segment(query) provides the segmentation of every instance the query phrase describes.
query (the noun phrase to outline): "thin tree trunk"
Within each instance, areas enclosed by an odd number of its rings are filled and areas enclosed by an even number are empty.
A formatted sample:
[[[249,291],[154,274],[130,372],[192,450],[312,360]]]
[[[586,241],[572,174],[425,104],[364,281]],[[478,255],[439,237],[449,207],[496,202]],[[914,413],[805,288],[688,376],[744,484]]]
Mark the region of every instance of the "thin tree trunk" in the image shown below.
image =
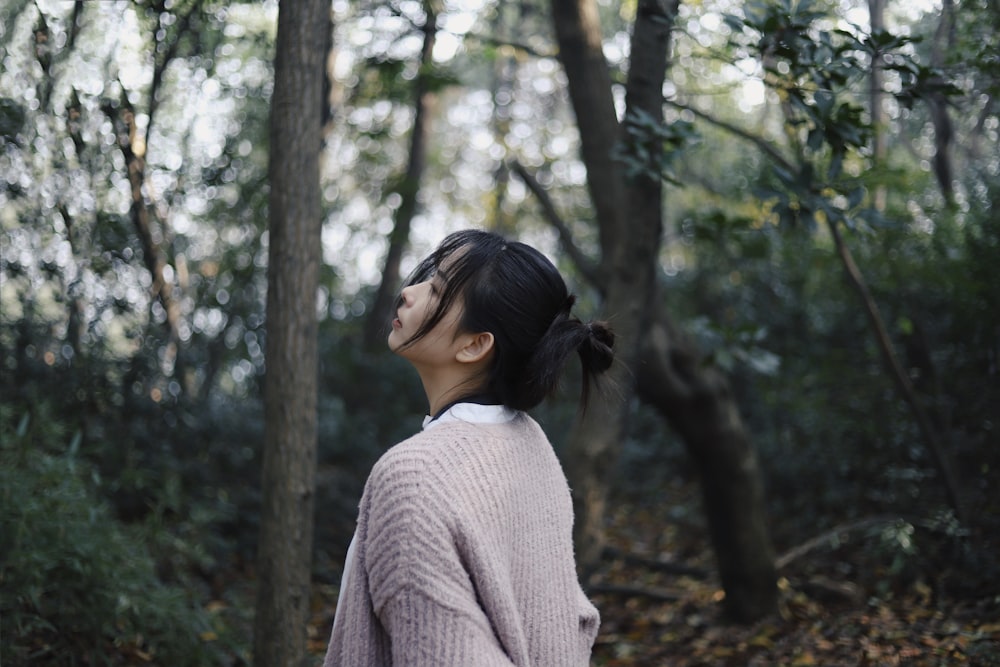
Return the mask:
[[[85,352],[82,343],[86,326],[85,315],[85,306],[79,295],[79,290],[73,285],[81,282],[81,278],[78,276],[73,282],[64,286],[68,316],[66,339],[74,354],[74,364],[79,364],[80,359]],[[69,244],[74,261],[82,254],[77,238],[76,222],[65,204],[60,203],[57,207],[66,229],[66,238]],[[80,271],[79,264],[75,270]]]
[[[324,61],[329,49],[329,4],[321,0],[304,0],[280,4],[275,63],[275,85],[271,102],[270,131],[269,261],[268,272],[265,402],[265,437],[262,468],[262,497],[258,551],[258,583],[254,632],[254,663],[259,667],[294,667],[308,664],[306,646],[313,536],[317,425],[318,356],[316,296],[319,284],[321,229],[319,174],[324,98]]]
[[[883,85],[883,66],[880,58],[876,57],[872,63],[869,84],[870,113],[873,130],[873,162],[876,167],[884,166],[887,150],[887,141],[886,128],[888,117],[882,106],[884,96]],[[884,31],[885,0],[868,0],[871,32]],[[873,197],[874,208],[879,211],[885,211],[887,195],[887,189],[884,184],[880,184],[875,189]]]
[[[119,148],[124,158],[131,195],[130,217],[140,242],[144,264],[150,273],[152,284],[150,290],[151,297],[163,308],[168,339],[162,362],[169,372],[180,375],[178,364],[179,348],[180,306],[174,297],[172,281],[167,279],[166,272],[167,262],[154,236],[152,225],[152,216],[143,191],[145,183],[145,156],[146,142],[139,136],[135,121],[136,113],[123,89],[118,105],[107,102],[102,108],[115,128]]]
[[[933,92],[926,98],[934,130],[934,141],[935,151],[933,161],[934,172],[942,195],[949,206],[954,205],[955,192],[953,183],[954,173],[951,154],[951,149],[954,139],[954,128],[947,109],[948,102],[946,96],[939,92]],[[943,67],[946,53],[950,50],[955,40],[954,0],[943,0],[940,22],[934,36],[931,57],[931,66],[935,68]]]
[[[492,109],[490,125],[494,141],[504,148],[505,155],[510,152],[507,143],[511,117],[510,106],[514,100],[513,89],[517,66],[516,58],[499,49],[493,61],[490,82]],[[510,171],[506,162],[501,160],[496,166],[493,189],[495,194],[492,204],[492,226],[498,233],[510,233],[515,225],[514,220],[504,214],[504,202],[510,179]],[[515,22],[512,29],[508,29],[508,18],[510,5],[498,4],[492,18],[490,26],[491,34],[500,39],[506,38],[508,34],[525,34],[521,25]],[[521,4],[518,8],[518,20],[523,16],[526,6]]]
[[[172,14],[151,10],[152,18],[157,22],[153,35],[155,47],[152,80],[145,94],[146,126],[142,132],[136,124],[136,112],[123,86],[118,104],[105,103],[102,108],[115,128],[119,147],[124,158],[131,191],[131,218],[140,241],[144,263],[152,278],[151,296],[163,309],[168,339],[160,362],[165,373],[178,378],[185,393],[192,394],[193,376],[188,374],[180,338],[181,310],[179,301],[175,298],[173,282],[167,278],[168,261],[155,236],[145,176],[149,139],[157,116],[164,73],[178,53],[181,41],[196,29],[196,23],[202,8],[202,2],[198,0],[186,7],[184,12]],[[74,5],[73,22],[75,27],[81,21],[83,6],[78,2]],[[161,227],[162,237],[168,237],[165,222]],[[75,39],[75,28],[71,38]],[[174,26],[167,31],[167,25]]]
[[[837,221],[828,221],[828,225],[841,261],[851,285],[858,293],[887,370],[906,402],[909,406],[944,486],[947,499],[958,520],[964,523],[966,518],[960,494],[958,481],[953,471],[949,456],[926,411],[921,404],[908,375],[899,362],[878,308],[856,263],[840,232]]]
[[[384,334],[392,312],[395,297],[401,281],[400,266],[404,250],[408,246],[412,221],[417,211],[419,190],[426,163],[426,157],[431,111],[435,95],[428,83],[427,71],[433,64],[432,54],[437,34],[437,10],[434,2],[424,2],[426,17],[420,67],[415,83],[414,104],[414,121],[412,130],[408,166],[398,190],[402,200],[396,212],[379,286],[370,312],[365,321],[365,344],[372,347],[384,345]]]

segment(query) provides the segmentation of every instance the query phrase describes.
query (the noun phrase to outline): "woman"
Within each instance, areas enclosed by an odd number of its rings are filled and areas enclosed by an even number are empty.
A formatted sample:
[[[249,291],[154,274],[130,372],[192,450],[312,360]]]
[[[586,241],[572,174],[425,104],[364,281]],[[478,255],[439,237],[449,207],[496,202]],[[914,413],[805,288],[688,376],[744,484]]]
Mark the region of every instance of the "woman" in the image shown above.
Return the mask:
[[[431,409],[421,432],[390,449],[373,467],[361,501],[357,529],[348,552],[337,611],[324,666],[519,666],[552,667],[588,664],[600,617],[578,584],[572,545],[572,503],[565,477],[546,436],[527,413],[553,391],[566,358],[577,351],[584,370],[582,400],[585,406],[591,380],[612,364],[613,333],[601,322],[584,324],[569,313],[574,301],[557,269],[537,250],[491,233],[472,230],[451,234],[415,271],[401,292],[388,341],[391,350],[410,361],[420,376]]]

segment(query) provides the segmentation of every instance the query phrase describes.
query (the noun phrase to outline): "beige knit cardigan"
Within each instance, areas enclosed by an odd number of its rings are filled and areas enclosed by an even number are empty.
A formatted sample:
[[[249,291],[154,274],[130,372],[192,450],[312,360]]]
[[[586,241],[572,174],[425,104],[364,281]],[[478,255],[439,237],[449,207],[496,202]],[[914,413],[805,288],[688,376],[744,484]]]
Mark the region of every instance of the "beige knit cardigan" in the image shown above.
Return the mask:
[[[588,665],[599,622],[598,613],[578,585],[572,543],[572,504],[565,476],[544,432],[530,416],[519,413],[506,423],[469,423],[454,420],[434,426],[391,448],[374,466],[362,496],[349,576],[342,593],[324,667],[450,667],[487,667],[492,666],[551,667]]]

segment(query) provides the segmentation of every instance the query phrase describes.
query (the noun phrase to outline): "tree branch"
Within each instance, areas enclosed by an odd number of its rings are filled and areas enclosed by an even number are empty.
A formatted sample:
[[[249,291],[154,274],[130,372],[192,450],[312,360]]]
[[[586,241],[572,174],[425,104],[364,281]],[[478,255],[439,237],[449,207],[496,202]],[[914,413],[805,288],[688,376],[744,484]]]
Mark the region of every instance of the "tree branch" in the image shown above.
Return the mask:
[[[166,314],[164,323],[169,337],[166,354],[167,365],[173,368],[175,375],[179,370],[176,366],[180,344],[179,326],[181,313],[180,304],[174,296],[172,282],[166,279],[164,270],[168,263],[153,236],[151,216],[143,191],[145,180],[145,155],[137,154],[133,147],[137,134],[136,113],[127,96],[124,85],[119,81],[121,93],[118,105],[106,101],[101,108],[114,128],[119,149],[123,157],[131,194],[130,217],[140,241],[143,260],[151,278],[150,297],[158,299]]]
[[[559,234],[560,241],[565,251],[570,257],[577,269],[587,282],[603,294],[603,287],[600,272],[597,266],[574,242],[571,230],[559,214],[547,191],[521,163],[515,159],[509,162],[510,169],[516,173],[529,189],[538,199],[542,207],[544,215]]]
[[[841,234],[837,221],[828,219],[828,225],[837,250],[850,282],[860,296],[885,364],[889,373],[909,406],[942,480],[949,503],[959,521],[965,523],[965,516],[958,490],[958,485],[945,450],[926,412],[923,408],[908,375],[902,367],[893,349],[892,344],[878,308]]]
[[[778,556],[775,561],[776,569],[781,570],[794,561],[800,558],[845,534],[857,532],[876,527],[886,526],[901,519],[897,516],[876,516],[852,522],[840,524],[806,541]]]
[[[506,46],[538,58],[554,58],[558,55],[554,52],[550,53],[540,51],[524,43],[512,41],[478,33],[466,33],[463,35],[456,34],[457,37],[464,37],[467,39],[475,39],[487,45],[495,47],[502,47]]]
[[[694,107],[678,102],[665,99],[665,103],[675,108],[688,111],[699,118],[755,145],[783,168],[790,172],[796,171],[795,166],[786,158],[771,144],[764,139],[744,129],[715,117]]]

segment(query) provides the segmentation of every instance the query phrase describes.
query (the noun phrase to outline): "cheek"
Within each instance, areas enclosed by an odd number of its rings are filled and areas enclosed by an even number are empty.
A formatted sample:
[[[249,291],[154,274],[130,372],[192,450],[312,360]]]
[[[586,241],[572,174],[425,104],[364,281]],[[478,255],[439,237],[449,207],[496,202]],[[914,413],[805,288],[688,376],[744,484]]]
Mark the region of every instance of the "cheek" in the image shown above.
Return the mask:
[[[431,300],[427,300],[424,304],[422,308],[419,320],[421,325],[427,322],[433,315],[435,311],[435,305]]]

